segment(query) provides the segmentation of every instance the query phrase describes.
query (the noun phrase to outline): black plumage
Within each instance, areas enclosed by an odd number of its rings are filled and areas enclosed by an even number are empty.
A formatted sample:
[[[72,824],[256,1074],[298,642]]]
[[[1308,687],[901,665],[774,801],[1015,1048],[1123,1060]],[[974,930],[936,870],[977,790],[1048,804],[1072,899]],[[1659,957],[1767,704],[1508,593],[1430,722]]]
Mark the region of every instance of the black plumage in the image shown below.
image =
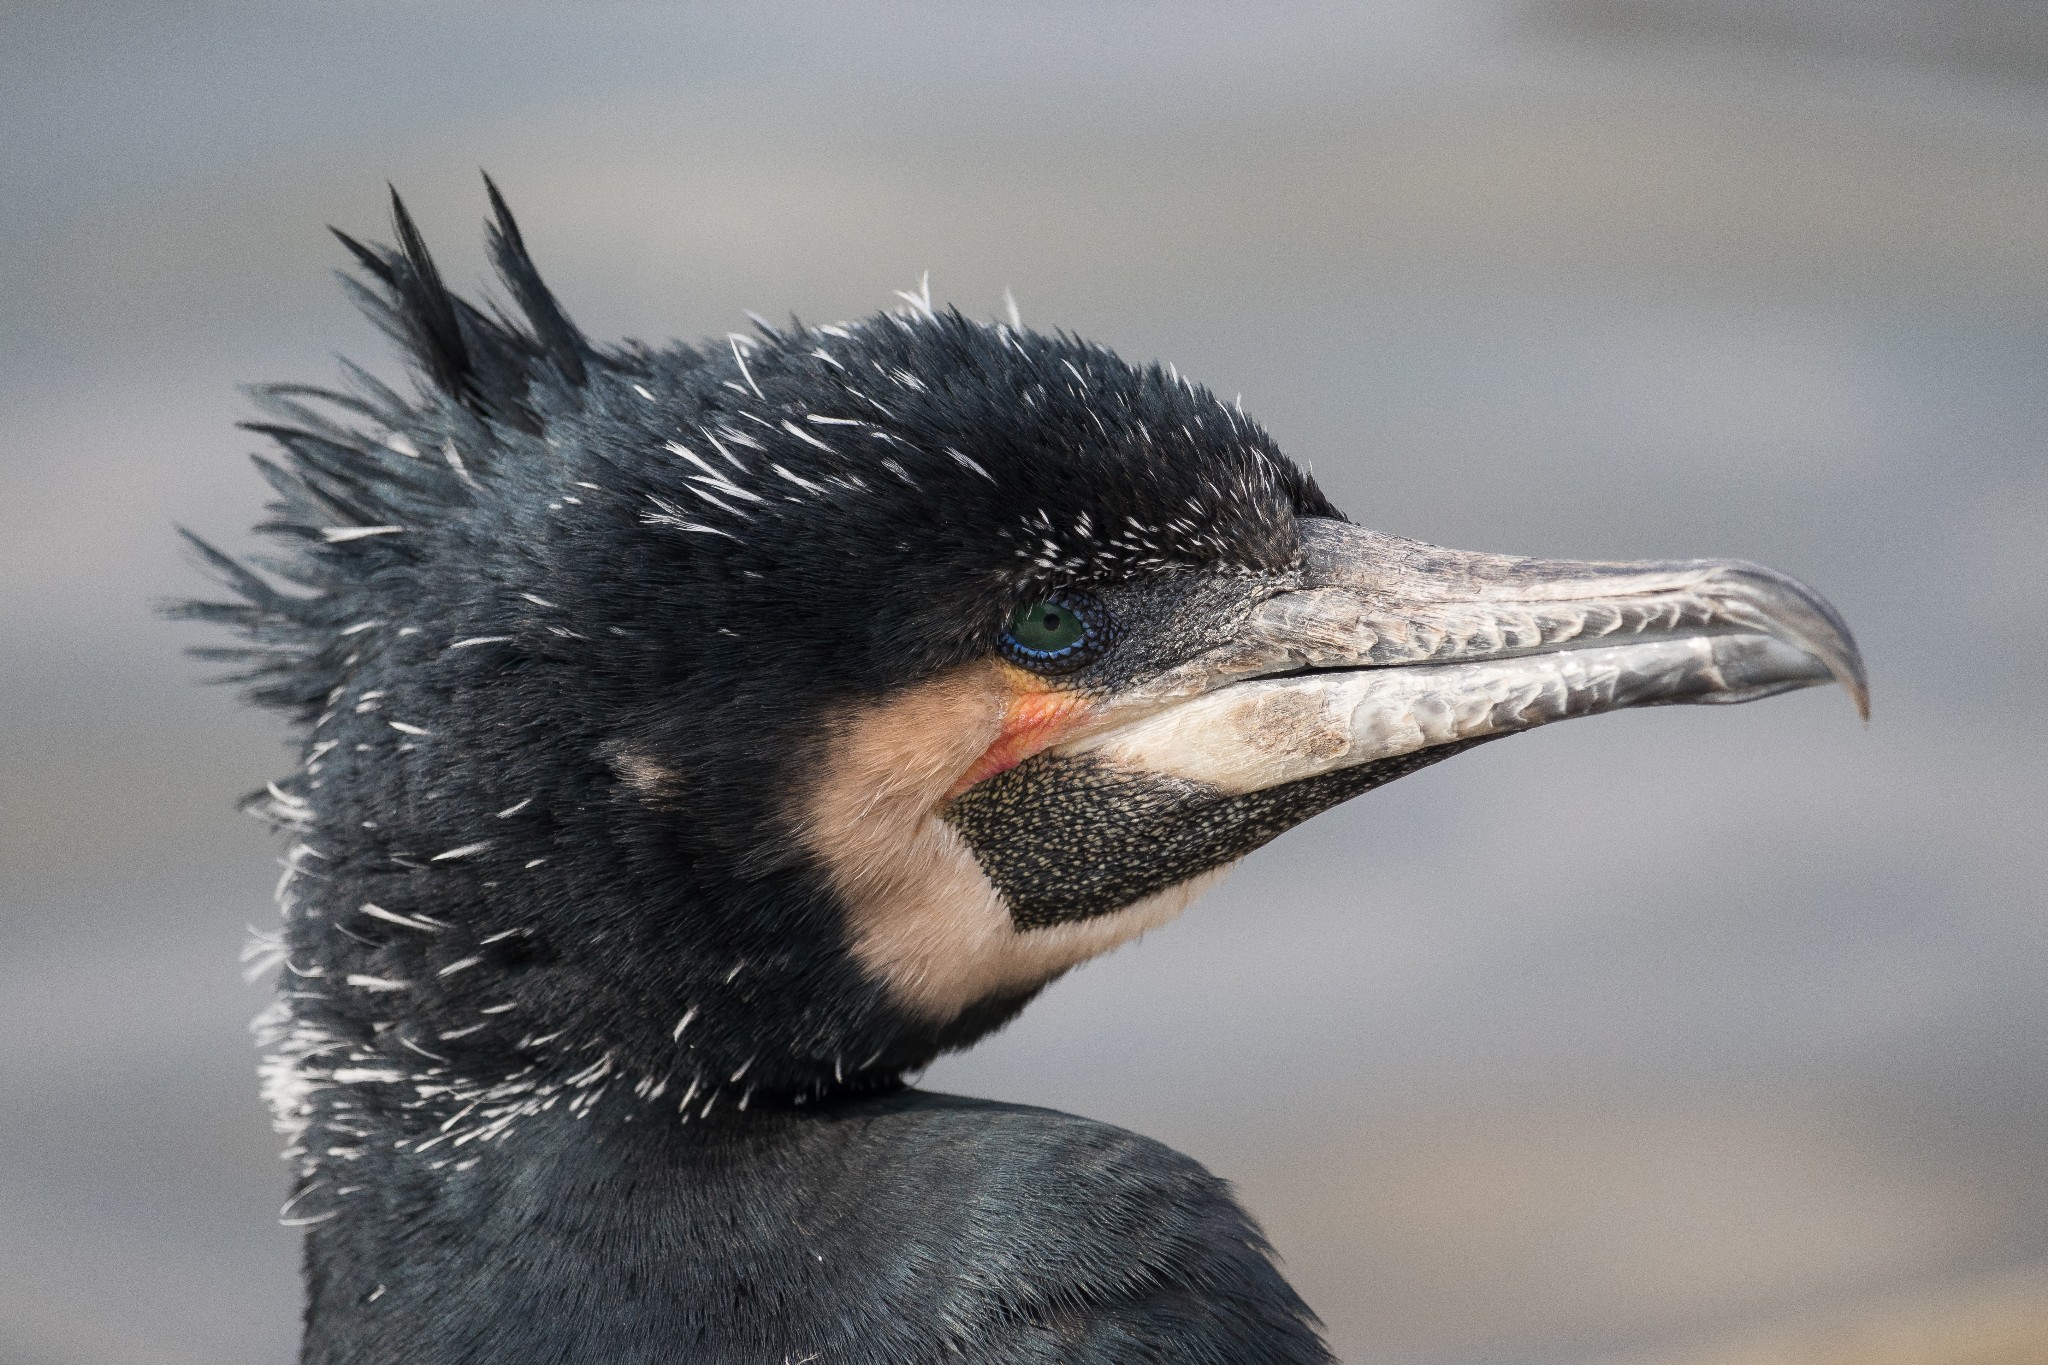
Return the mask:
[[[701,346],[593,346],[545,287],[495,185],[489,245],[518,317],[454,297],[394,195],[395,250],[341,238],[363,273],[351,286],[421,381],[410,398],[353,369],[349,389],[260,388],[276,554],[250,566],[198,546],[239,600],[180,609],[241,631],[240,675],[303,736],[303,765],[253,801],[292,836],[281,900],[280,1001],[262,1020],[265,1086],[297,1169],[287,1220],[307,1227],[308,1361],[1323,1361],[1311,1316],[1221,1182],[1155,1143],[1068,1115],[904,1091],[904,1074],[999,1027],[1064,969],[1166,918],[1222,867],[1320,808],[1535,718],[1333,759],[1323,690],[1368,668],[1526,654],[1472,643],[1433,605],[1397,633],[1373,615],[1418,582],[1455,607],[1495,568],[1354,530],[1255,424],[1199,386],[1071,337],[973,321],[924,299],[857,324],[769,327]],[[1732,682],[1729,663],[1558,713],[1802,686],[1826,677],[1841,649],[1800,624],[1760,627],[1799,655]],[[1249,678],[1270,691],[1216,743],[1149,740],[1144,719],[1189,697],[1235,703]],[[1777,620],[1826,609],[1772,581],[1740,588]],[[1550,595],[1563,569],[1518,562]],[[1531,639],[1566,638],[1539,610]]]

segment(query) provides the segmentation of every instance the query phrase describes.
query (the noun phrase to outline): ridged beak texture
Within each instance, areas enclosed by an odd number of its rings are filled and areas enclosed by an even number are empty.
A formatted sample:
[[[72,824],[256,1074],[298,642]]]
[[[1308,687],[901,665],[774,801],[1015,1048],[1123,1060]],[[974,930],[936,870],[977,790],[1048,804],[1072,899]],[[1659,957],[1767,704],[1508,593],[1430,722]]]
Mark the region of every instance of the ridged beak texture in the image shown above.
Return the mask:
[[[1054,749],[1056,754],[1200,784],[1221,794],[1248,793],[1425,750],[1627,707],[1681,703],[1734,703],[1838,681],[1867,720],[1869,696],[1862,661],[1845,622],[1823,598],[1787,575],[1741,561],[1599,562],[1550,561],[1449,550],[1324,519],[1303,519],[1303,585],[1262,601],[1233,640],[1152,680],[1117,708],[1132,719]]]

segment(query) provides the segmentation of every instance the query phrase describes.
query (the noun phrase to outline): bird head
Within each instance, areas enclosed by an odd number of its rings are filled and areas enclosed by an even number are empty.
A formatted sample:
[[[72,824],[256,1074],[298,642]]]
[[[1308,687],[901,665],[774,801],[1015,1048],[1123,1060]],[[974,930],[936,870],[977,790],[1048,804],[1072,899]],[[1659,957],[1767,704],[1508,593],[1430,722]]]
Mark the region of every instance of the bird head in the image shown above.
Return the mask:
[[[927,297],[858,324],[769,326],[704,345],[594,347],[547,293],[501,200],[489,240],[518,313],[486,311],[449,294],[401,206],[394,249],[355,244],[358,298],[401,344],[419,384],[405,397],[357,370],[349,390],[262,389],[280,456],[258,460],[276,488],[274,581],[202,545],[242,600],[184,610],[243,630],[244,677],[302,728],[303,765],[257,803],[294,834],[282,896],[283,1002],[267,1019],[272,1098],[291,1131],[396,1123],[420,1153],[502,1138],[538,1108],[653,1110],[682,1121],[879,1086],[999,1026],[1061,973],[1167,921],[1250,851],[1332,805],[1478,743],[1556,720],[1652,703],[1740,701],[1835,680],[1864,705],[1863,670],[1846,627],[1825,601],[1787,577],[1739,562],[1566,563],[1451,551],[1354,526],[1240,409],[1166,368],[1130,365],[1098,345],[934,308]]]

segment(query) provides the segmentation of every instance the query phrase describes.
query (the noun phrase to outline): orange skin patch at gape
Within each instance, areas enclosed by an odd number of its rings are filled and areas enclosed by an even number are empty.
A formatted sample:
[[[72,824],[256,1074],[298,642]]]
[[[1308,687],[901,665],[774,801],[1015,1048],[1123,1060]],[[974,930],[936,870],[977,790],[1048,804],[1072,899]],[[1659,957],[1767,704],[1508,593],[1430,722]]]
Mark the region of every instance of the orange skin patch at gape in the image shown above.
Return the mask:
[[[944,795],[949,801],[985,780],[1011,768],[1056,743],[1091,720],[1095,710],[1080,693],[1055,688],[1040,677],[1009,665],[1001,665],[998,678],[1009,690],[998,735]]]

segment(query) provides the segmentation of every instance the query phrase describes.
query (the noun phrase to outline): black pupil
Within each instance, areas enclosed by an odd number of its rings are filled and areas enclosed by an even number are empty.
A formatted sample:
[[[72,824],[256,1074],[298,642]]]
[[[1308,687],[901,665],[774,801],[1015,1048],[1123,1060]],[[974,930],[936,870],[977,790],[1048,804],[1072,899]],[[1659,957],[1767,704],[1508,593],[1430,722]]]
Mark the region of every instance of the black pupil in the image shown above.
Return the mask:
[[[1061,616],[1056,612],[1047,612],[1043,619],[1043,627],[1047,632],[1057,632],[1061,625]]]

